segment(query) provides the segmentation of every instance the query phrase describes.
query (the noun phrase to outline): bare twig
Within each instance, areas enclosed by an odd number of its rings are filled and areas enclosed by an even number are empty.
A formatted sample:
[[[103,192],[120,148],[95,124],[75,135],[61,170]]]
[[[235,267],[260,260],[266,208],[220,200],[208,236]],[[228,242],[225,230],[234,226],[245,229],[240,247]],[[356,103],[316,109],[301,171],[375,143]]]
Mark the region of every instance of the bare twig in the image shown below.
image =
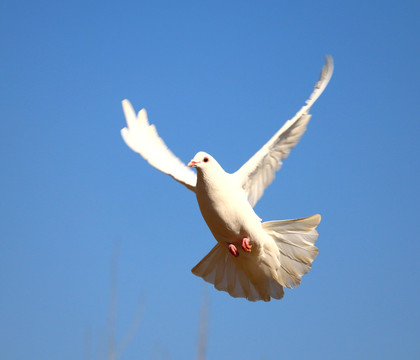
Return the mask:
[[[127,331],[122,339],[118,345],[116,351],[116,359],[118,359],[134,337],[140,325],[144,307],[144,302],[142,299],[140,302],[139,300],[136,310],[136,312],[130,327]]]

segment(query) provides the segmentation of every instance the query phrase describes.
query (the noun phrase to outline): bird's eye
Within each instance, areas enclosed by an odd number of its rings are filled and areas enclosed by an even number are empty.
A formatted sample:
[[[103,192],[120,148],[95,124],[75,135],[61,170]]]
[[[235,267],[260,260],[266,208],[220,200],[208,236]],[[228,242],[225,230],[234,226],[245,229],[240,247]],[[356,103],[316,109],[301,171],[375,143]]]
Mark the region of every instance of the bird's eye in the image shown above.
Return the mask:
[[[203,161],[206,163],[210,160],[209,159],[208,157],[204,157]]]

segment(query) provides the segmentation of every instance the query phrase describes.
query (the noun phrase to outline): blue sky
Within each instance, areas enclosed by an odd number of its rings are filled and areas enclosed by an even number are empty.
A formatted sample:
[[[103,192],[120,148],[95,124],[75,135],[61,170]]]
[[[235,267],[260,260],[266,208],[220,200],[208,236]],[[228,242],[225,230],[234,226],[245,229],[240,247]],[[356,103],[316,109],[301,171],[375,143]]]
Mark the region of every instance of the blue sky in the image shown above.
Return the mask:
[[[208,359],[412,359],[419,356],[419,218],[419,173],[418,64],[419,4],[415,1],[210,1],[118,1],[42,1],[32,2],[3,0],[0,6],[0,75],[0,155],[2,200],[0,206],[0,357],[4,359],[87,359],[85,342],[91,337],[93,360],[102,357],[106,343],[111,254],[115,242],[119,242],[117,340],[121,340],[132,321],[140,298],[144,308],[139,330],[120,359],[195,359],[203,293],[209,296]],[[143,106],[168,146],[185,162],[201,149],[210,153],[229,171],[235,171],[267,141],[304,103],[318,77],[326,53],[334,56],[335,72],[329,86],[313,108],[309,128],[255,208],[264,221],[302,217],[321,213],[318,246],[321,252],[298,288],[287,291],[282,301],[251,303],[217,291],[189,271],[215,243],[199,212],[193,193],[154,169],[125,146],[118,131],[125,125],[120,101],[127,97],[138,111]]]

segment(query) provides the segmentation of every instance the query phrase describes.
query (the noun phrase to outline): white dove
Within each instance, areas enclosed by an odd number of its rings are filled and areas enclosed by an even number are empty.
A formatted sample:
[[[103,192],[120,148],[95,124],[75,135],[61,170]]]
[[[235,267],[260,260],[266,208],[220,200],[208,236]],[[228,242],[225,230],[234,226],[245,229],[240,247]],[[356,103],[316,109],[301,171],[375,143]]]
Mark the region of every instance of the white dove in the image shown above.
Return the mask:
[[[203,217],[217,242],[214,248],[191,270],[194,274],[213,284],[216,289],[227,292],[234,297],[242,297],[251,301],[277,299],[284,297],[284,287],[293,288],[300,284],[302,276],[309,271],[318,252],[314,244],[318,236],[316,228],[321,219],[320,214],[300,219],[263,222],[254,211],[253,208],[262,195],[265,189],[273,180],[276,172],[305,131],[311,116],[308,111],[327,86],[333,71],[333,62],[331,56],[326,56],[326,63],[310,97],[293,118],[287,121],[271,139],[234,174],[227,173],[212,156],[204,152],[198,152],[187,166],[172,153],[158,135],[154,125],[149,125],[145,108],[136,115],[128,100],[123,100],[122,104],[128,127],[121,129],[122,137],[128,146],[148,161],[152,166],[169,175],[195,193]],[[191,168],[196,168],[196,174]]]

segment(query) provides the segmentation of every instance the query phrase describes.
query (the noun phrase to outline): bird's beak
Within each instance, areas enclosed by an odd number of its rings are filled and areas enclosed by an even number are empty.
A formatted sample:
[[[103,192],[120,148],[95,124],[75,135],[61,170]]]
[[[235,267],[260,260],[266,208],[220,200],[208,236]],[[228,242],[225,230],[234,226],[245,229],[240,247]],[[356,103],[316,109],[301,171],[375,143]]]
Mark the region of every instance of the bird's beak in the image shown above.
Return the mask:
[[[196,167],[197,162],[193,160],[191,160],[188,164],[187,166],[190,167]]]

